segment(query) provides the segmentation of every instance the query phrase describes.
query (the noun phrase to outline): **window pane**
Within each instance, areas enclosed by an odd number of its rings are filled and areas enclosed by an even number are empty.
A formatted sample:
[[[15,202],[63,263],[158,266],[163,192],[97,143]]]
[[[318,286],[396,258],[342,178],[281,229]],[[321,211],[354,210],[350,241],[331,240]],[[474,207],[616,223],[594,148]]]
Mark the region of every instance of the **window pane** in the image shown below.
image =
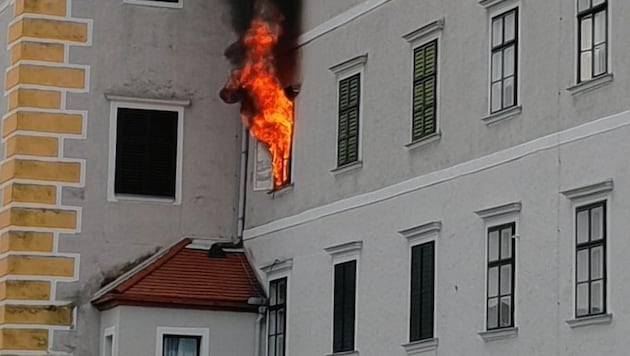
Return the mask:
[[[498,295],[498,267],[494,267],[489,269],[488,278],[488,297],[494,297]]]
[[[511,47],[507,47],[504,51],[503,61],[504,65],[504,75],[505,77],[512,76],[514,73],[515,57],[515,47],[513,46],[509,46]]]
[[[492,28],[492,46],[494,47],[501,44],[502,42],[502,38],[503,22],[501,17],[493,19]]]
[[[501,283],[500,287],[500,291],[501,295],[504,295],[511,294],[512,270],[512,266],[510,265],[503,265],[502,267],[501,265],[500,278]]]
[[[499,256],[499,231],[492,231],[489,233],[488,252],[488,258],[489,262],[498,260]]]
[[[595,23],[594,30],[595,40],[594,44],[598,44],[604,42],[606,38],[606,11],[602,11],[595,14]]]
[[[498,326],[498,298],[493,298],[489,300],[488,299],[487,322],[487,328],[490,329],[497,328]]]
[[[284,354],[284,335],[279,335],[277,338],[276,348],[277,350],[277,355],[279,356],[283,356]]]
[[[284,309],[280,309],[278,312],[277,321],[277,333],[282,333],[284,332],[285,314],[284,316],[285,312]]]
[[[603,307],[603,281],[591,282],[591,314],[595,314],[604,312]]]
[[[577,242],[578,244],[583,243],[588,241],[588,210],[584,210],[577,213]]]
[[[512,106],[515,104],[514,97],[514,77],[511,77],[504,80],[503,104],[504,108]]]
[[[590,0],[578,0],[578,11],[582,11],[588,9],[590,4]]]
[[[509,229],[505,229],[501,230],[501,259],[511,258],[512,248],[512,228],[507,228]]]
[[[501,90],[502,92],[501,82],[497,82],[497,83],[492,84],[491,96],[491,108],[492,112],[496,112],[502,108],[502,103]]]
[[[584,50],[591,49],[592,47],[592,19],[590,16],[583,19],[582,18],[581,27],[581,49]]]
[[[593,0],[592,5],[594,7],[604,3],[607,0]]]
[[[269,291],[270,299],[270,305],[276,305],[277,303],[276,294],[277,296],[277,285],[276,283],[272,283],[271,282]]]
[[[274,336],[270,336],[268,340],[268,355],[271,356],[275,356],[276,354],[276,337]]]
[[[580,78],[583,82],[585,80],[590,80],[592,77],[592,52],[588,51],[583,53],[582,52],[580,59],[580,63],[581,69]]]
[[[500,326],[502,327],[506,327],[511,325],[511,308],[512,310],[511,301],[511,297],[503,297],[502,299],[501,297],[500,314]]]
[[[596,47],[595,50],[594,64],[593,73],[596,76],[607,72],[607,63],[606,44],[603,44]]]
[[[588,258],[589,258],[588,254],[589,250],[588,249],[584,249],[577,252],[577,282],[582,282],[587,281],[589,277],[588,272]]]
[[[285,302],[286,290],[286,281],[283,280],[278,283],[278,304],[282,304]]]
[[[591,280],[603,278],[603,246],[599,246],[591,249]]]
[[[588,303],[589,299],[588,292],[588,283],[584,283],[582,284],[578,284],[577,288],[576,297],[577,298],[576,303],[577,307],[576,312],[576,316],[580,316],[587,315],[589,311],[588,308]]]
[[[501,79],[502,77],[502,53],[503,52],[499,51],[497,52],[492,54],[492,80],[493,82]]]
[[[277,333],[276,320],[277,316],[276,313],[278,312],[274,311],[271,311],[269,314],[269,334],[275,334]]]
[[[505,42],[507,42],[515,39],[516,35],[516,14],[514,11],[505,17]]]
[[[603,238],[603,207],[600,206],[591,210],[591,241],[599,240]]]

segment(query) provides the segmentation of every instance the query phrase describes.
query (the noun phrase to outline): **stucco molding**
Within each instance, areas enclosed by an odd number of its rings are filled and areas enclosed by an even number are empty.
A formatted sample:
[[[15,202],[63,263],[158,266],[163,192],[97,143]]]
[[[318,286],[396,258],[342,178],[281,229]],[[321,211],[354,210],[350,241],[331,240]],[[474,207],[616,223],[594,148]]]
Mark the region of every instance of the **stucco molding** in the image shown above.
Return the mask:
[[[590,92],[605,86],[613,82],[615,76],[611,73],[610,73],[603,76],[593,79],[579,83],[566,89],[571,95],[576,96]]]
[[[413,45],[423,41],[429,37],[440,31],[444,29],[445,23],[445,19],[446,18],[442,17],[411,32],[401,37]]]
[[[441,230],[442,226],[442,221],[433,221],[398,231],[400,235],[410,241],[416,241],[421,240],[432,237],[438,235]]]
[[[441,140],[442,133],[439,131],[437,132],[426,136],[422,138],[409,143],[404,146],[408,149],[408,151],[412,152],[419,148],[427,146],[433,143],[438,142]]]
[[[514,338],[518,336],[518,327],[512,327],[510,328],[506,328],[494,330],[479,332],[479,336],[485,341],[487,342],[505,339]]]
[[[357,356],[359,355],[359,351],[357,350],[351,350],[353,351],[348,351],[332,353],[325,355],[328,356]]]
[[[418,341],[405,344],[401,345],[405,350],[408,356],[419,356],[428,351],[433,351],[437,350],[439,343],[439,338],[433,338],[431,339]]]
[[[572,328],[577,328],[581,327],[594,325],[611,324],[614,316],[610,313],[606,314],[598,315],[587,317],[577,318],[564,321]]]
[[[293,258],[286,258],[288,259],[281,260],[277,259],[270,263],[265,264],[259,268],[268,275],[277,273],[286,272],[291,270],[293,266]]]
[[[341,255],[358,253],[362,250],[363,242],[361,241],[353,241],[327,247],[323,250],[333,257]]]
[[[610,193],[614,187],[613,179],[611,178],[604,181],[597,183],[584,186],[563,191],[560,193],[568,199],[573,200],[588,198],[592,197],[597,195]]]
[[[522,208],[522,204],[519,200],[519,202],[514,202],[505,204],[476,211],[475,212],[479,217],[485,220],[495,218],[501,216],[520,213]]]
[[[123,3],[134,5],[147,6],[155,7],[159,7],[175,9],[179,9],[183,8],[183,0],[178,0],[176,3],[160,1],[140,0],[123,0]]]
[[[357,161],[338,167],[335,168],[330,171],[334,176],[338,176],[343,175],[350,172],[361,169],[363,165],[362,161]]]
[[[513,0],[479,0],[478,3],[483,7],[487,9],[489,9],[498,5],[502,5],[501,4],[513,2]]]
[[[485,124],[489,126],[495,124],[506,121],[519,115],[522,113],[522,106],[518,105],[495,113],[490,114],[482,118],[482,120]]]
[[[329,70],[338,76],[342,76],[347,73],[353,71],[357,70],[363,67],[367,63],[368,55],[366,52],[366,54],[360,55],[344,61],[329,68]]]
[[[151,105],[177,106],[182,107],[189,107],[192,103],[190,99],[177,99],[155,98],[147,98],[128,96],[118,94],[110,93],[104,93],[105,97],[108,101],[112,101],[126,103],[146,104]]]

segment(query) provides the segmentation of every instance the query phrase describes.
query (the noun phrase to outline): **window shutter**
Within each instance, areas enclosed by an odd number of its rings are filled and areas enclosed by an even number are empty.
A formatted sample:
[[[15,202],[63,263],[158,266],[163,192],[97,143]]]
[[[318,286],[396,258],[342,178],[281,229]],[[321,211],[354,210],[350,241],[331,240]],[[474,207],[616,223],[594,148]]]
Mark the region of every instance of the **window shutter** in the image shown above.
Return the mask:
[[[348,78],[344,79],[339,82],[339,100],[338,133],[338,144],[337,155],[338,167],[352,162],[358,160],[359,140],[359,126],[360,104],[360,74],[356,74]]]
[[[414,246],[412,249],[411,274],[411,294],[410,327],[410,341],[415,341],[420,340],[420,320],[421,312],[420,314],[421,307],[420,303],[421,299],[420,289],[421,289],[420,277],[421,267],[421,246]]]
[[[414,79],[413,102],[412,135],[412,140],[417,140],[436,131],[435,122],[436,115],[435,111],[436,105],[436,89],[437,67],[437,40],[426,45],[416,49],[414,52]]]
[[[345,301],[344,306],[344,323],[343,328],[344,340],[343,345],[344,351],[349,351],[354,349],[354,338],[355,316],[355,303],[356,295],[355,297],[356,281],[356,261],[347,262],[345,269],[345,276],[344,297]]]
[[[416,341],[433,337],[433,329],[434,287],[434,242],[430,242],[412,248],[411,275],[411,292],[410,341]]]

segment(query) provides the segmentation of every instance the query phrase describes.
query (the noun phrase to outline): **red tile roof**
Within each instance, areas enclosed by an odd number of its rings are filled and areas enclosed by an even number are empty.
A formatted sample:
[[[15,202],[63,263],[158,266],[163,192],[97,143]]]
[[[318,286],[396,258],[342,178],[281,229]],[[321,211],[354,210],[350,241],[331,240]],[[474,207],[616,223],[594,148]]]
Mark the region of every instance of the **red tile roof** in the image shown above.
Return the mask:
[[[185,248],[193,241],[184,239],[156,259],[134,273],[120,278],[104,289],[105,293],[97,297],[91,302],[101,310],[109,309],[119,305],[170,307],[242,311],[257,312],[257,305],[248,304],[249,297],[262,298],[264,293],[244,253],[240,252],[225,252],[225,258],[209,258],[207,250],[189,249]]]

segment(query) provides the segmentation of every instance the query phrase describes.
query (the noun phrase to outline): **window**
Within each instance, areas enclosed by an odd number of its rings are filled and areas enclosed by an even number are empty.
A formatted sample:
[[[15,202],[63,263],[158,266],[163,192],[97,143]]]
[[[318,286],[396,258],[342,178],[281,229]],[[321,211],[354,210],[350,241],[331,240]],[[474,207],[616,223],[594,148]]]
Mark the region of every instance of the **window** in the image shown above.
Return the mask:
[[[109,327],[104,330],[104,336],[102,348],[102,355],[105,356],[115,356],[115,342],[114,337],[115,331],[115,327]]]
[[[424,137],[432,134],[436,132],[437,91],[437,52],[438,48],[437,40],[435,40],[414,50],[413,92],[412,141],[416,141]]]
[[[576,299],[575,308],[576,317],[592,316],[606,313],[606,207],[604,201],[576,208]]]
[[[492,18],[491,25],[491,75],[490,100],[491,114],[517,105],[517,82],[518,78],[517,71],[518,29],[518,9],[513,9]]]
[[[200,354],[201,336],[177,335],[163,335],[163,356],[199,356]]]
[[[433,338],[434,334],[434,262],[435,242],[431,241],[423,244],[412,247],[411,270],[411,286],[410,327],[410,342]]]
[[[354,350],[355,322],[356,275],[356,260],[345,262],[334,265],[334,297],[333,320],[333,353],[342,352]]]
[[[124,3],[139,5],[152,6],[160,7],[179,8],[183,7],[183,0],[123,0]]]
[[[359,134],[360,106],[361,74],[358,73],[339,81],[338,124],[337,157],[337,165],[340,167],[358,161],[359,157]]]
[[[110,123],[110,186],[108,192],[109,200],[114,201],[121,199],[153,199],[171,201],[179,203],[181,196],[181,175],[183,115],[183,108],[160,105],[138,105],[130,103],[112,103],[112,117]]]
[[[515,223],[510,223],[493,227],[488,229],[487,299],[487,330],[514,327],[514,298],[515,256],[515,245],[513,239],[515,235]]]
[[[285,339],[286,317],[286,296],[287,278],[282,278],[270,282],[269,291],[269,299],[270,297],[268,312],[268,351],[267,356],[285,356]]]
[[[608,52],[607,13],[608,9],[606,0],[578,0],[578,41],[579,45],[578,56],[578,82],[585,81],[608,73]]]

